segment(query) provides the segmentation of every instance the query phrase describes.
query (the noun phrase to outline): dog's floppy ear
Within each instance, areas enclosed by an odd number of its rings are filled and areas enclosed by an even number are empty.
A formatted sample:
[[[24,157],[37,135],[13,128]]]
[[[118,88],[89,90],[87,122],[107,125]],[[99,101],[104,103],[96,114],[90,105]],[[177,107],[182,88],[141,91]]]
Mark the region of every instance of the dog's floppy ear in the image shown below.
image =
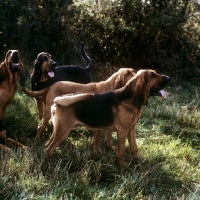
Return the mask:
[[[128,68],[124,69],[123,70],[120,77],[121,79],[121,85],[122,83],[121,87],[126,85],[127,82],[134,76],[135,76],[136,73],[135,73],[133,69],[128,69],[130,68],[126,69]]]
[[[119,71],[120,74],[115,81],[115,87],[113,88],[118,89],[126,85],[127,83],[135,74],[134,70],[130,68],[121,68]]]
[[[148,99],[148,92],[149,78],[148,71],[141,71],[143,72],[139,72],[141,73],[137,75],[137,80],[135,88],[135,99],[134,103],[137,108],[139,108],[143,105],[147,103]]]
[[[122,87],[121,74],[116,78],[114,85],[114,88],[115,90],[121,88]]]
[[[4,80],[7,75],[8,73],[9,75],[8,66],[8,58],[11,53],[11,50],[9,50],[6,54],[4,62],[3,61],[0,65],[0,83]]]
[[[2,62],[0,65],[0,83],[4,80],[7,73],[7,69],[8,70],[6,66],[5,62]]]
[[[8,59],[12,52],[13,51],[9,50],[8,51],[6,54],[5,58],[4,63],[8,64]],[[8,67],[8,66],[7,65],[7,67]]]
[[[41,62],[38,57],[34,62],[33,67],[33,72],[31,76],[31,78],[34,83],[38,83],[40,80],[40,78],[42,74],[41,66]]]
[[[115,90],[125,86],[132,77],[135,76],[135,72],[134,70],[130,68],[131,69],[127,68],[121,68],[119,71],[120,74],[115,81]]]

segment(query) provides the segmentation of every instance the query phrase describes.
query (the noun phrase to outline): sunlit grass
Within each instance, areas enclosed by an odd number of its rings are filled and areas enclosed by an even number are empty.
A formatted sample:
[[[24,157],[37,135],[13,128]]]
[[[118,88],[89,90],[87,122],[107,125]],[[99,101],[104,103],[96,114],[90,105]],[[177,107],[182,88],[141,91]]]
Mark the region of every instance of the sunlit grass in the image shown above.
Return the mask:
[[[94,155],[91,144],[93,137],[92,133],[83,128],[80,130],[73,130],[68,139],[55,151],[54,155],[51,159],[47,159],[44,149],[44,141],[38,144],[33,141],[37,127],[38,119],[34,100],[18,92],[14,101],[9,107],[4,120],[9,136],[16,138],[24,137],[24,143],[31,148],[27,151],[23,151],[14,147],[12,153],[1,152],[0,157],[1,162],[0,167],[0,199],[92,199],[181,199],[189,199],[193,200],[200,199],[200,117],[199,88],[197,88],[185,83],[184,87],[179,87],[167,88],[168,98],[165,100],[156,97],[152,97],[144,108],[141,119],[139,119],[136,131],[139,155],[141,156],[141,162],[136,162],[130,154],[128,142],[126,144],[125,160],[129,163],[129,167],[125,168],[119,167],[115,162],[115,152],[108,150],[104,143],[103,133],[101,145],[102,155]],[[116,145],[117,140],[116,133],[113,133],[113,143]],[[47,131],[47,134],[43,140],[47,140],[51,132]]]

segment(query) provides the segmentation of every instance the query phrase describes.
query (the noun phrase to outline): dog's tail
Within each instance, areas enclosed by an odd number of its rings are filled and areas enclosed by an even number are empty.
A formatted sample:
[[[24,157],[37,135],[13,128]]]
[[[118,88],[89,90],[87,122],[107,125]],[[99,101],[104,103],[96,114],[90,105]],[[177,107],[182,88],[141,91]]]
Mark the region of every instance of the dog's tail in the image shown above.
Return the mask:
[[[88,93],[84,93],[82,94],[69,94],[61,96],[56,97],[54,100],[54,104],[58,104],[62,106],[67,106],[78,101],[80,101],[88,98],[93,96],[95,94]]]
[[[48,88],[44,88],[43,90],[37,91],[31,91],[24,88],[21,89],[25,94],[31,97],[37,97],[41,96],[46,95],[49,90],[50,87],[46,87]]]
[[[89,73],[93,67],[93,65],[92,61],[87,55],[84,50],[85,43],[83,41],[81,44],[81,54],[83,58],[84,58],[88,65],[85,69],[87,69],[85,70]]]

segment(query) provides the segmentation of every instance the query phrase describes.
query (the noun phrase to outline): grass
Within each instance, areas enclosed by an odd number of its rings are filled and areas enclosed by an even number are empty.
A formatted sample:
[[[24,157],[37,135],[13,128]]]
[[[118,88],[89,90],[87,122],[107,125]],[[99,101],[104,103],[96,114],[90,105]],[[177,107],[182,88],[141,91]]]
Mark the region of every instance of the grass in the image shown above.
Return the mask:
[[[13,148],[11,153],[0,152],[0,199],[28,199],[47,200],[68,199],[93,199],[97,200],[106,199],[182,199],[196,200],[200,198],[200,88],[182,82],[182,86],[170,87],[166,89],[168,96],[165,101],[160,98],[154,97],[149,100],[149,104],[145,106],[141,117],[137,126],[137,142],[140,155],[143,159],[139,162],[136,162],[129,153],[128,142],[125,154],[125,160],[129,162],[128,168],[122,168],[116,165],[115,160],[115,153],[106,148],[102,137],[101,148],[103,155],[97,155],[93,154],[91,145],[92,139],[92,134],[83,128],[80,130],[73,130],[68,139],[56,151],[51,159],[47,161],[43,146],[44,142],[50,137],[50,131],[47,130],[42,142],[39,144],[32,142],[36,132],[37,124],[39,122],[34,101],[20,92],[17,93],[14,100],[7,110],[4,122],[8,136],[23,142],[31,148],[27,151]],[[113,133],[113,143],[116,144],[116,133]]]

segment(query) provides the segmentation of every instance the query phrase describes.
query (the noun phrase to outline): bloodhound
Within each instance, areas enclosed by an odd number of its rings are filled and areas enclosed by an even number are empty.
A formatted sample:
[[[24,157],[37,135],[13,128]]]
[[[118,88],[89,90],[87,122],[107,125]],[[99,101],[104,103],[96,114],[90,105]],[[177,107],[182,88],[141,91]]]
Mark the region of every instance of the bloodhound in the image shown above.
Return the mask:
[[[33,65],[33,71],[31,75],[31,90],[34,91],[38,91],[50,86],[51,85],[56,82],[61,81],[70,81],[80,83],[90,83],[91,79],[89,73],[91,70],[93,66],[93,64],[91,60],[86,54],[84,50],[85,43],[81,43],[81,54],[83,58],[84,58],[88,65],[85,69],[80,66],[71,65],[59,66],[56,67],[56,62],[52,59],[50,54],[43,52],[39,53]],[[38,98],[35,98],[37,106],[39,116],[40,120],[42,118],[43,110],[44,99],[40,97],[36,97]]]
[[[139,70],[135,76],[131,78],[125,86],[117,90],[110,92],[98,94],[87,93],[75,95],[67,95],[55,98],[54,103],[51,108],[53,127],[54,125],[52,136],[45,146],[45,150],[50,158],[51,157],[55,149],[65,140],[72,128],[76,125],[82,125],[92,130],[101,129],[115,130],[117,133],[118,141],[116,157],[117,162],[121,165],[128,165],[124,161],[125,141],[127,136],[129,141],[130,151],[138,159],[137,146],[135,136],[135,127],[138,119],[141,115],[143,105],[146,105],[150,96],[162,95],[165,99],[166,93],[162,89],[167,86],[169,80],[168,76],[158,74],[152,70]]]
[[[66,94],[75,93],[73,94],[86,93],[94,93],[94,94],[111,91],[122,87],[132,78],[135,74],[134,70],[130,68],[121,68],[108,79],[105,81],[103,81],[96,83],[95,82],[86,84],[81,84],[65,81],[61,81],[54,84],[50,87],[40,91],[29,91],[25,89],[22,89],[23,92],[29,96],[34,97],[43,96],[43,98],[46,98],[46,102],[45,109],[42,120],[38,126],[36,138],[39,138],[44,130],[48,122],[51,117],[51,106],[53,105],[53,101],[55,97]],[[100,139],[100,135],[98,132],[95,136],[93,143],[94,151],[99,151],[97,147]],[[108,147],[112,148],[111,138],[111,134],[106,134],[107,139],[106,139]]]
[[[20,84],[23,88],[25,84],[25,83],[23,75],[24,68],[23,64],[20,59],[20,55],[18,51],[19,50],[10,50],[6,53],[5,60],[0,65],[0,99],[1,97],[0,104],[0,148],[6,151],[10,150],[8,148],[3,145],[8,144],[12,144],[16,146],[18,146],[22,148],[25,148],[25,146],[9,138],[6,138],[6,130],[5,130],[3,125],[2,118],[4,117],[6,110],[6,108],[11,102],[17,89],[18,81],[19,80],[20,80]]]

